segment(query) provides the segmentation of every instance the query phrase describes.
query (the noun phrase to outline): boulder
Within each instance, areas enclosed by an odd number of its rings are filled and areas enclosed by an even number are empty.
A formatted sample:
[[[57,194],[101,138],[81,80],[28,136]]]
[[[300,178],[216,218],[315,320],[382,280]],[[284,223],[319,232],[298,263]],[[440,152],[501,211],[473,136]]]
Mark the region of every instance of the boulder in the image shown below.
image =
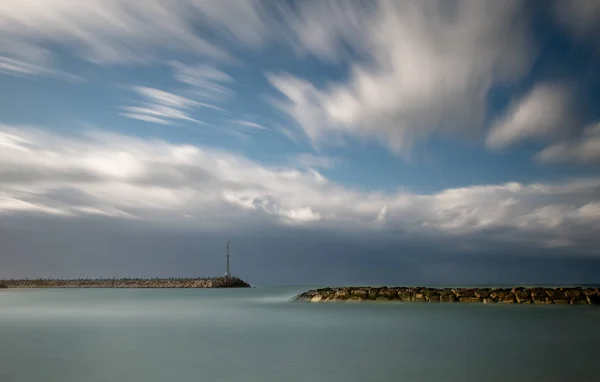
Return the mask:
[[[368,291],[368,298],[372,300],[378,299],[377,298],[379,294],[379,289],[375,288],[370,288]]]
[[[368,298],[368,291],[367,291],[363,289],[356,289],[351,291],[351,295],[355,297],[358,297],[363,300]]]
[[[563,288],[564,293],[567,298],[579,297],[582,295],[582,291],[578,288]]]
[[[399,299],[405,302],[411,302],[413,299],[413,293],[409,290],[404,290],[398,292]]]
[[[581,295],[577,296],[574,296],[570,298],[570,304],[576,305],[581,304],[588,304],[587,298],[585,296]]]
[[[458,298],[459,302],[466,303],[476,303],[483,302],[481,301],[483,300],[478,297],[472,296],[474,297],[460,297]]]
[[[589,304],[596,305],[600,305],[600,296],[595,294],[591,295],[587,295],[586,297]]]
[[[505,289],[494,289],[490,291],[490,298],[498,302],[505,301],[512,301],[516,298],[515,297],[511,290]]]
[[[427,300],[425,294],[423,293],[418,292],[413,294],[413,301],[416,302],[426,302]]]
[[[435,292],[430,292],[432,293],[426,294],[427,301],[432,302],[440,302],[441,298],[440,300],[441,295],[439,293]]]
[[[531,294],[529,291],[522,289],[524,288],[521,288],[517,289],[513,289],[513,295],[514,293],[516,299],[519,304],[530,304],[531,302]]]
[[[479,298],[484,299],[489,298],[490,290],[490,288],[477,288],[479,289],[475,289],[475,296]]]
[[[455,296],[459,298],[477,298],[476,294],[475,293],[475,289],[470,289],[454,288],[456,289],[452,289],[452,291],[455,295]]]
[[[546,294],[546,290],[543,288],[532,288],[531,291],[532,300],[534,304],[552,304],[553,300]]]
[[[597,289],[591,288],[587,288],[582,291],[585,296],[596,295],[597,295],[596,290]]]
[[[456,302],[457,300],[456,296],[454,294],[450,293],[451,294],[441,294],[440,297],[440,302]]]
[[[376,301],[389,301],[389,299],[387,297],[383,296],[378,296],[376,299]]]
[[[548,297],[554,301],[558,301],[567,300],[567,298],[564,291],[560,289],[546,289],[546,293]]]
[[[394,300],[398,298],[397,291],[394,289],[387,288],[383,288],[379,290],[379,296],[381,296],[385,297],[390,300]]]
[[[349,298],[351,294],[349,289],[343,288],[336,291],[334,297],[339,300],[345,300]]]

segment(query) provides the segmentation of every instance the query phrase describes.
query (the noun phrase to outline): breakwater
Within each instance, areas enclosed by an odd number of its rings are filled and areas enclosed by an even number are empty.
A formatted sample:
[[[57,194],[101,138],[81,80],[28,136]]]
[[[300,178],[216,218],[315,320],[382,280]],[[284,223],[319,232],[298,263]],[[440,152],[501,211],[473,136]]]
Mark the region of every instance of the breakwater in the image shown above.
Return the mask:
[[[249,284],[237,277],[218,277],[214,278],[133,278],[111,279],[32,279],[10,280],[0,280],[0,285],[10,288],[237,288],[250,287]]]
[[[360,301],[387,301],[410,302],[432,302],[487,303],[520,304],[587,304],[600,305],[600,288],[592,288],[568,287],[562,288],[527,287],[504,288],[438,288],[416,287],[337,287],[311,290],[296,296],[297,300],[313,302]]]

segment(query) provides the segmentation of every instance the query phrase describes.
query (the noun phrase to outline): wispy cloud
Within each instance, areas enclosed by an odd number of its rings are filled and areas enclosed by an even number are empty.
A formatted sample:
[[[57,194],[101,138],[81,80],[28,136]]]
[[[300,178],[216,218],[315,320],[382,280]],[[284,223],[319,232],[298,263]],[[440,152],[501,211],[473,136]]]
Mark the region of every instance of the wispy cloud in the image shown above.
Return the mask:
[[[566,87],[556,84],[538,84],[527,94],[512,105],[503,116],[494,122],[487,137],[486,143],[491,148],[502,148],[519,142],[526,139],[534,139],[546,141],[560,138],[561,134],[573,127],[577,122],[570,92]]]
[[[29,63],[25,61],[3,56],[0,55],[0,73],[15,76],[39,76],[55,78],[68,81],[77,82],[84,81],[81,77],[48,67]]]
[[[554,144],[537,154],[536,159],[541,162],[547,163],[564,162],[580,163],[581,164],[600,163],[600,123],[587,127],[583,132],[581,136],[575,139],[565,141]]]
[[[133,90],[140,95],[142,99],[139,103],[143,106],[123,106],[121,115],[125,117],[160,124],[170,124],[178,120],[199,123],[204,123],[192,117],[189,114],[192,109],[204,106],[204,104],[198,102],[179,95],[162,90],[148,87],[134,86]]]
[[[301,167],[314,168],[326,168],[324,169],[332,168],[339,164],[342,160],[339,158],[332,157],[321,155],[316,155],[309,153],[302,153],[297,155],[292,158],[292,162],[296,165]]]
[[[189,65],[178,62],[171,62],[174,72],[174,78],[178,81],[186,84],[190,86],[189,92],[202,99],[211,102],[220,102],[229,99],[234,95],[234,91],[229,87],[234,81],[233,77],[221,70],[215,67],[207,64]]]
[[[237,125],[253,129],[264,130],[270,130],[269,128],[265,126],[251,121],[245,120],[236,120],[233,122]]]
[[[415,143],[427,139],[435,134],[470,133],[477,132],[483,124],[486,109],[485,96],[496,81],[516,81],[526,74],[532,58],[522,5],[517,1],[461,1],[449,2],[441,0],[428,2],[381,1],[364,8],[360,2],[299,2],[294,8],[283,11],[298,44],[309,54],[324,60],[348,58],[350,68],[348,79],[320,84],[286,73],[269,73],[268,80],[282,94],[284,101],[278,105],[301,127],[313,143],[340,142],[345,136],[376,139],[396,153],[406,155]]]

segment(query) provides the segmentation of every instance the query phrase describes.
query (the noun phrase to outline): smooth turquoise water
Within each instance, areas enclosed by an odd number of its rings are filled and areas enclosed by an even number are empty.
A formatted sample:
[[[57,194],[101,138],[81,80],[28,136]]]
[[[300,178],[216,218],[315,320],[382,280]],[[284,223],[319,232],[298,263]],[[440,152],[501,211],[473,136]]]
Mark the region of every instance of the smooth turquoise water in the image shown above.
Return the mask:
[[[271,382],[380,381],[600,381],[600,308],[587,306],[515,306],[447,304],[313,304],[289,301],[292,296],[305,288],[257,288],[240,290],[0,290],[0,381],[4,382],[223,381]]]

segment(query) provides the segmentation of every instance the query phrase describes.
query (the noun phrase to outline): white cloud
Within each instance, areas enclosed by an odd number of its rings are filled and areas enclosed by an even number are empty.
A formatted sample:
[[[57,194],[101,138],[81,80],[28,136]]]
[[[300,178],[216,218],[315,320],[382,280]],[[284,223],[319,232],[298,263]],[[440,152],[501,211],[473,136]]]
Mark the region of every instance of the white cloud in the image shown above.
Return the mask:
[[[525,139],[532,138],[547,140],[556,139],[563,132],[572,128],[576,122],[570,93],[568,89],[563,86],[552,84],[541,84],[536,86],[524,97],[511,105],[506,114],[493,124],[486,140],[488,146],[494,148],[502,148],[518,142]]]
[[[337,165],[341,159],[322,155],[316,155],[309,153],[302,153],[297,155],[293,158],[292,163],[293,163],[301,167],[312,168],[331,168]]]
[[[453,2],[442,1],[420,2],[380,1],[365,9],[358,3],[339,2],[319,3],[305,2],[298,4],[300,11],[288,14],[288,18],[296,20],[290,26],[297,31],[297,40],[312,54],[326,59],[330,51],[337,56],[349,46],[348,56],[360,56],[360,60],[351,65],[348,80],[319,87],[303,79],[287,74],[270,73],[267,79],[286,97],[279,106],[294,118],[313,142],[338,141],[347,136],[376,138],[396,152],[406,154],[415,143],[438,132],[477,131],[483,124],[487,93],[496,81],[516,80],[524,74],[530,63],[531,56],[520,1],[462,1]]]
[[[550,146],[537,154],[536,159],[542,162],[550,163],[557,162],[592,163],[600,162],[600,123],[590,126],[584,130],[582,136],[574,140],[561,142]]]
[[[261,130],[271,130],[265,126],[251,121],[245,120],[238,120],[234,121],[234,123],[240,126]]]
[[[525,240],[545,246],[559,241],[576,246],[598,241],[595,233],[600,229],[600,178],[552,184],[525,184],[514,183],[474,186],[444,190],[431,194],[419,194],[403,191],[391,193],[358,191],[332,182],[313,169],[303,170],[260,165],[238,155],[205,148],[96,132],[77,137],[60,135],[47,131],[23,127],[1,126],[0,134],[0,214],[37,213],[70,216],[102,215],[141,220],[173,226],[217,225],[232,228],[238,226],[264,224],[307,224],[335,230],[356,229],[363,232],[370,230],[429,235],[471,235],[493,231],[510,232],[502,240]],[[198,216],[198,220],[185,217]]]
[[[148,122],[162,124],[170,124],[177,120],[202,123],[189,115],[189,111],[194,108],[206,105],[181,96],[158,89],[153,88],[136,86],[132,89],[142,97],[141,106],[126,106],[122,108],[125,111],[120,114],[128,118],[136,119]]]
[[[232,60],[230,54],[215,39],[243,44],[247,46],[258,46],[268,38],[267,28],[263,21],[262,8],[258,1],[223,0],[218,2],[202,0],[145,0],[143,4],[126,0],[87,0],[83,2],[76,0],[5,0],[0,2],[0,55],[26,61],[31,65],[46,66],[53,64],[41,59],[50,54],[49,46],[59,46],[90,62],[102,64],[128,63],[133,62],[144,63],[160,57],[162,52],[184,52],[220,60]],[[201,33],[198,24],[202,25],[202,30],[210,33]]]
[[[558,21],[577,39],[586,39],[600,49],[600,44],[599,40],[600,32],[600,2],[596,0],[571,0],[569,1],[555,1],[554,6],[554,10]]]
[[[174,70],[174,76],[176,80],[194,87],[191,91],[194,95],[214,102],[226,100],[235,94],[232,89],[225,85],[235,81],[230,75],[215,67],[207,64],[189,65],[178,62],[172,62],[171,64]]]
[[[41,76],[55,78],[70,81],[83,81],[80,77],[75,75],[46,67],[29,63],[24,61],[7,57],[0,55],[0,73],[15,76]]]

